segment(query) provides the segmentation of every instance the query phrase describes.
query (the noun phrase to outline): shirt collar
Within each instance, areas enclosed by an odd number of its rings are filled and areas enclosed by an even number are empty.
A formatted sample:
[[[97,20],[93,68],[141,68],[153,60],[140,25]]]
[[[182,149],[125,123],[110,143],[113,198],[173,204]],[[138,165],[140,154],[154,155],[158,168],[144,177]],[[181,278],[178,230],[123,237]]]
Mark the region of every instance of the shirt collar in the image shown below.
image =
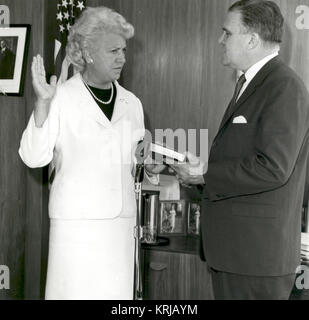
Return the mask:
[[[278,56],[279,53],[277,52],[274,53],[269,55],[264,58],[252,66],[245,72],[246,82],[249,83],[255,76],[269,61],[277,56]]]

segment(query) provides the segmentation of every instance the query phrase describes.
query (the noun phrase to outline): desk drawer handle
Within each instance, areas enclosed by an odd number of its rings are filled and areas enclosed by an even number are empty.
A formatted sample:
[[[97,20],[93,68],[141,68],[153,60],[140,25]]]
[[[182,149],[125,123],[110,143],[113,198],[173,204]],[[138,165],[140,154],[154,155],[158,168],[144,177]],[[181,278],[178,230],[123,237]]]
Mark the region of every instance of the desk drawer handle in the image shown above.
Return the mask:
[[[167,264],[165,263],[159,263],[151,262],[150,264],[150,268],[156,271],[162,271],[167,268]]]

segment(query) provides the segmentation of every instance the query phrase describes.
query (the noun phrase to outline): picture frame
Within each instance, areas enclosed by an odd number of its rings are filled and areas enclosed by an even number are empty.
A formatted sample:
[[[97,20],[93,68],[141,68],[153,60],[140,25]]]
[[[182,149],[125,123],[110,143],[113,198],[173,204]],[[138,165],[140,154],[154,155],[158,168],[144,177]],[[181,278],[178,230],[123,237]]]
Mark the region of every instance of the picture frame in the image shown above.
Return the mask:
[[[187,224],[187,230],[188,236],[195,237],[199,237],[200,235],[200,224],[201,206],[201,202],[197,201],[195,202],[190,202],[188,205]]]
[[[30,35],[31,26],[26,24],[14,24],[6,28],[1,26],[0,31],[0,92],[2,95],[13,96],[23,96],[25,78],[28,54]]]
[[[186,236],[186,200],[166,200],[164,201],[160,201],[159,220],[158,236]]]

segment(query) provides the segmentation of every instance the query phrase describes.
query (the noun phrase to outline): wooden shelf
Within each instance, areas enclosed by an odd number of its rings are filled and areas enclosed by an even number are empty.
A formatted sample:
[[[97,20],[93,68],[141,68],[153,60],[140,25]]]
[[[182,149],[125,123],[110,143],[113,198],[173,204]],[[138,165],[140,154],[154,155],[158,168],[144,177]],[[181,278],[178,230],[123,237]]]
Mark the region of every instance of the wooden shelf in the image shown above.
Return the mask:
[[[186,237],[184,236],[179,237],[173,236],[175,237],[168,237],[169,241],[169,245],[148,245],[142,244],[142,249],[147,250],[151,250],[169,252],[180,253],[196,255],[199,255],[199,238]]]

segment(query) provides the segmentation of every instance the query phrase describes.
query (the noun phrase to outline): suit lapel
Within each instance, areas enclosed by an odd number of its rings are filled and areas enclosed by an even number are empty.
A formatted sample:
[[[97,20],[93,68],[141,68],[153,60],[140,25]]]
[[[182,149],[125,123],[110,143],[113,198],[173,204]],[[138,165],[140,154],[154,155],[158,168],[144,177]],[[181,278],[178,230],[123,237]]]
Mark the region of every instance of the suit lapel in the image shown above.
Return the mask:
[[[268,62],[257,74],[252,80],[241,96],[233,107],[233,109],[232,109],[229,117],[224,116],[218,131],[217,137],[216,135],[215,140],[220,136],[223,130],[229,122],[229,121],[234,115],[241,105],[245,103],[246,101],[256,90],[264,81],[265,79],[277,66],[282,64],[279,58],[277,57]]]
[[[129,103],[127,94],[124,88],[119,85],[117,81],[115,81],[116,88],[117,90],[117,94],[115,102],[114,109],[111,121],[108,119],[99,107],[84,84],[81,78],[81,76],[79,73],[79,81],[80,91],[82,98],[80,99],[80,103],[85,112],[90,116],[97,122],[103,126],[109,128],[116,122],[122,118],[126,113],[129,109]]]
[[[79,93],[79,104],[80,108],[84,111],[84,113],[92,118],[101,125],[108,128],[112,126],[110,122],[101,110],[88,90],[84,84],[82,78],[81,74],[78,73],[76,76],[77,83],[77,89]]]
[[[111,120],[112,124],[120,120],[129,110],[129,103],[127,95],[125,89],[120,86],[116,80],[115,83],[117,91],[117,95],[116,99],[113,113],[112,118]]]
[[[225,113],[222,123],[220,124],[219,133],[235,113],[240,106],[254,93],[259,84],[253,79],[250,83],[249,85],[243,93],[236,103],[232,108],[232,110],[228,113],[230,114],[227,118]],[[228,108],[229,110],[229,107],[232,102],[230,102]]]

